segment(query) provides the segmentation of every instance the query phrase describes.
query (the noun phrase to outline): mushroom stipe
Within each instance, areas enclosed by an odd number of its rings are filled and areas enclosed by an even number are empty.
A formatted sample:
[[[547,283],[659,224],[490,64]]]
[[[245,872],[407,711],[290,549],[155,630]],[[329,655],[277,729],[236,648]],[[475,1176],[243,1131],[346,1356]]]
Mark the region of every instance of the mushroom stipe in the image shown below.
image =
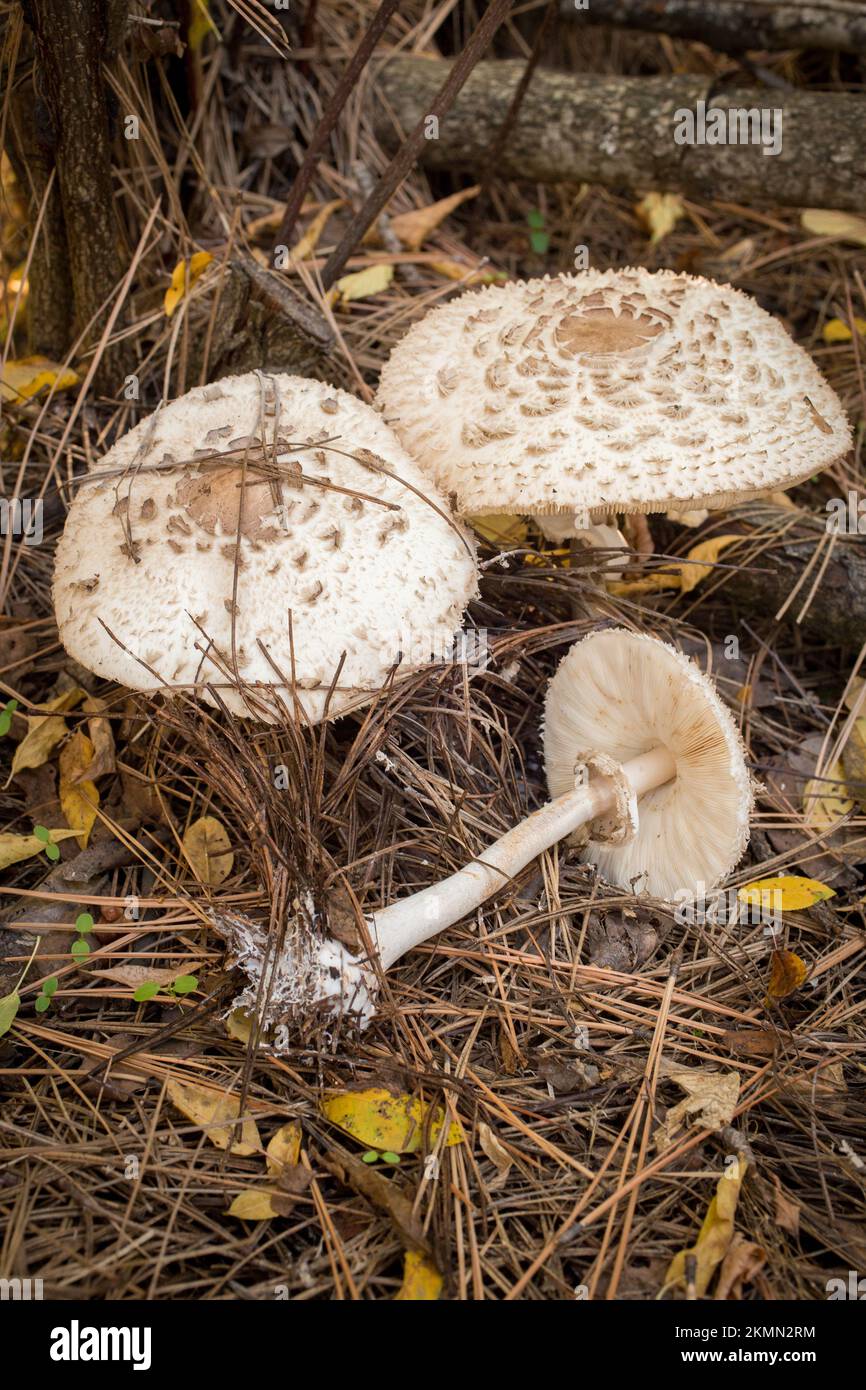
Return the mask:
[[[257,1014],[263,1029],[299,1013],[349,1018],[364,1027],[375,1014],[379,977],[409,951],[460,920],[509,883],[533,859],[562,840],[577,835],[584,858],[598,865],[608,880],[631,891],[644,889],[663,899],[698,896],[721,880],[739,860],[747,845],[753,793],[739,732],[711,683],[688,658],[658,639],[617,629],[596,632],[569,649],[548,689],[545,714],[545,749],[551,800],[449,878],[371,914],[366,924],[376,957],[357,956],[333,939],[322,940],[311,930],[312,912],[299,904],[278,957],[273,955],[265,926],[241,915],[219,915],[213,921],[250,983],[234,1004]]]

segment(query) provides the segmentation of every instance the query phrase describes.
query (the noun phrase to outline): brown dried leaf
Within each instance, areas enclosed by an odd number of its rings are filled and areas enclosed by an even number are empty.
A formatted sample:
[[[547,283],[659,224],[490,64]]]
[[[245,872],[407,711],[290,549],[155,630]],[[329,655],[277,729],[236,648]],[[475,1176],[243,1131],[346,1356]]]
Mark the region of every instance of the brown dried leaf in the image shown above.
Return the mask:
[[[200,882],[209,886],[218,886],[231,874],[234,858],[228,834],[221,822],[211,816],[203,816],[189,826],[183,836],[183,847],[193,871]]]

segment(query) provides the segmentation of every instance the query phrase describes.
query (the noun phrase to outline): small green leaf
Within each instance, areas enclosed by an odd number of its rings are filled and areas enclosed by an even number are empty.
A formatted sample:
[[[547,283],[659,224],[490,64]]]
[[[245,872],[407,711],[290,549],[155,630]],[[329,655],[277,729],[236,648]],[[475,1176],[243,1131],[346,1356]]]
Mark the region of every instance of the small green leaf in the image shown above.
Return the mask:
[[[147,981],[138,987],[133,994],[133,999],[137,1002],[145,1002],[155,996],[159,990],[159,984],[154,981]]]
[[[75,930],[82,934],[86,934],[94,928],[94,919],[91,913],[85,912],[78,915],[75,924]]]
[[[543,228],[545,221],[544,213],[537,209],[532,209],[527,216],[527,223],[532,228]]]
[[[42,993],[46,995],[50,998],[55,994],[58,986],[58,981],[57,977],[49,977],[43,982],[42,989]]]
[[[51,997],[43,993],[38,996],[35,1001],[35,1008],[38,1013],[43,1013],[47,1011],[51,1003]]]
[[[382,1161],[391,1164],[399,1164],[401,1161],[399,1154],[390,1151],[386,1151],[381,1154]]]
[[[34,836],[43,843],[48,843],[50,839],[50,831],[45,827],[41,825],[35,825],[33,831]]]
[[[543,231],[533,231],[530,235],[530,244],[532,251],[536,254],[545,254],[549,248],[550,242],[550,238],[548,233]]]
[[[71,955],[77,959],[82,959],[88,956],[90,952],[90,948],[87,942],[80,938],[71,945]]]
[[[0,737],[5,736],[10,731],[11,725],[11,715],[5,712],[0,713]]]
[[[20,1004],[20,995],[15,991],[0,999],[0,1037],[8,1032],[17,1014]]]
[[[198,985],[198,980],[196,976],[192,975],[184,975],[177,978],[173,983],[171,988],[174,993],[180,995],[184,995],[189,993],[196,989]]]
[[[372,1149],[366,1151],[361,1155],[362,1161],[369,1164],[377,1162],[380,1156],[378,1151]]]
[[[51,843],[46,845],[45,854],[50,861],[54,862],[60,859],[60,849],[55,845]]]

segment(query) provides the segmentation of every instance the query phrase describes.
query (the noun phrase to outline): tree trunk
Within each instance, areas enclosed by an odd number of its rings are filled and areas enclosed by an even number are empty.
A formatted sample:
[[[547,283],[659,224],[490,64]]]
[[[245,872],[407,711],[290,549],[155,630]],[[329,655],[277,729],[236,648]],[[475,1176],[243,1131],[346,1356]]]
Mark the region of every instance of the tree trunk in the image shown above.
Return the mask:
[[[539,70],[533,77],[500,158],[496,173],[507,177],[546,182],[590,182],[639,192],[652,188],[704,198],[762,204],[861,210],[866,202],[866,104],[861,97],[747,88],[712,97],[712,108],[763,111],[768,122],[777,109],[776,128],[781,134],[781,152],[767,155],[760,144],[676,143],[674,136],[684,123],[678,112],[693,112],[710,93],[707,80],[695,77],[591,77]],[[513,61],[480,63],[421,156],[429,168],[484,168],[525,65]],[[426,114],[446,68],[441,59],[397,58],[384,67],[377,83],[384,99],[377,112],[377,133],[384,142],[395,143],[393,115],[405,130]]]
[[[54,157],[65,230],[65,244],[74,309],[75,333],[81,333],[93,319],[87,338],[88,346],[97,342],[108,311],[107,305],[123,274],[123,260],[112,186],[108,102],[102,67],[117,36],[119,5],[112,0],[67,0],[61,8],[52,0],[27,0],[23,10],[35,37],[37,91],[47,113],[47,131]],[[122,385],[122,355],[117,348],[104,352],[98,380],[103,389],[116,393]]]
[[[860,0],[754,0],[590,0],[585,10],[576,7],[575,0],[560,0],[560,15],[585,24],[613,25],[698,41],[725,52],[803,48],[866,53],[866,10]]]

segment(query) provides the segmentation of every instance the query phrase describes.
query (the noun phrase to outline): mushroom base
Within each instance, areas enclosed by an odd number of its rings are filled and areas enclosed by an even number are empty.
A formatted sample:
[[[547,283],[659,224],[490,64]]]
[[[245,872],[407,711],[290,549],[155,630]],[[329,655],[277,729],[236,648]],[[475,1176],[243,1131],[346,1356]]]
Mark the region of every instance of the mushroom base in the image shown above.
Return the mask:
[[[241,967],[249,982],[232,1003],[232,1010],[241,1009],[256,1018],[263,1033],[286,1023],[318,1021],[324,1023],[344,1020],[364,1029],[375,1013],[378,982],[375,973],[366,960],[351,953],[335,939],[316,937],[300,914],[290,919],[279,954],[270,949],[271,937],[266,925],[240,914],[212,914],[213,927],[228,944],[231,964]],[[278,1038],[268,1044],[274,1051],[286,1050]]]

